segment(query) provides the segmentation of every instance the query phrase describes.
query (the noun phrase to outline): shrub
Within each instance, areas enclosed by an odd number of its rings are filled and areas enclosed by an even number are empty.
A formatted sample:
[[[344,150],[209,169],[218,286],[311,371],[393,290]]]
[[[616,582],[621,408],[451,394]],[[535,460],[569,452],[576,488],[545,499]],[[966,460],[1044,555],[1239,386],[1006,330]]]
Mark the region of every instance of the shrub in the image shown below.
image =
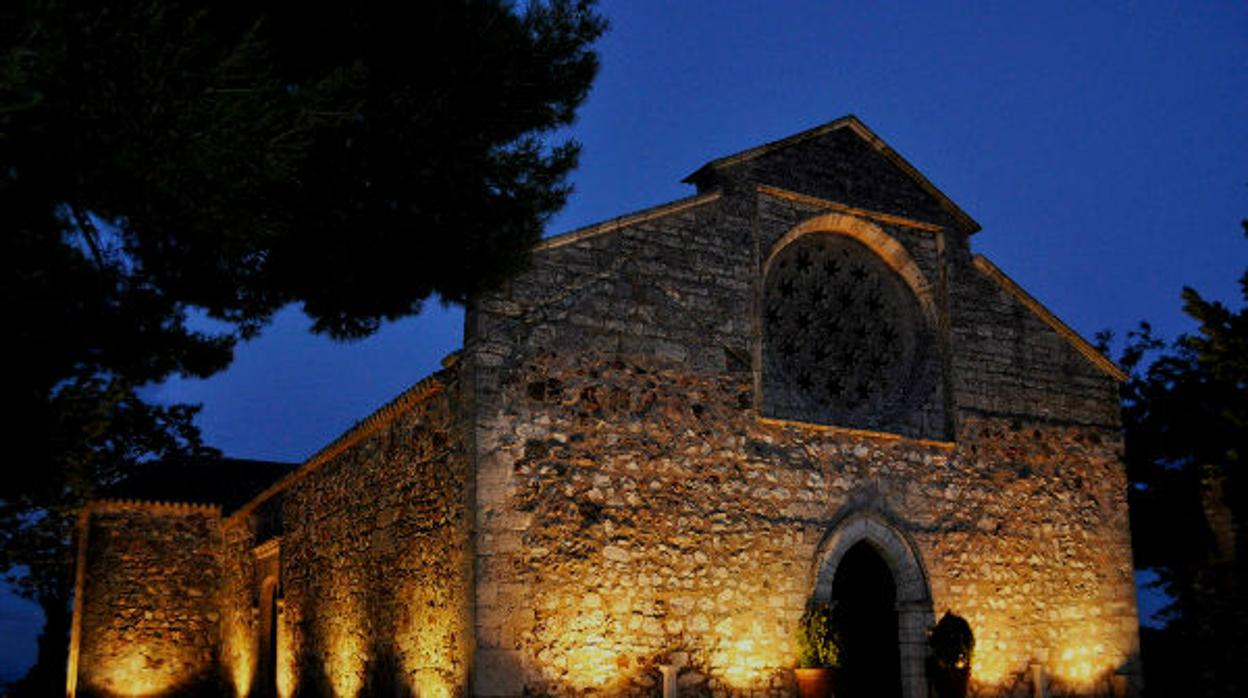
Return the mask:
[[[816,604],[807,609],[800,622],[796,642],[799,668],[834,668],[840,665],[839,639],[834,627],[832,607],[828,604]]]
[[[971,665],[975,643],[972,631],[967,621],[947,610],[930,633],[929,644],[932,658],[937,668],[942,671],[962,671],[969,672]]]

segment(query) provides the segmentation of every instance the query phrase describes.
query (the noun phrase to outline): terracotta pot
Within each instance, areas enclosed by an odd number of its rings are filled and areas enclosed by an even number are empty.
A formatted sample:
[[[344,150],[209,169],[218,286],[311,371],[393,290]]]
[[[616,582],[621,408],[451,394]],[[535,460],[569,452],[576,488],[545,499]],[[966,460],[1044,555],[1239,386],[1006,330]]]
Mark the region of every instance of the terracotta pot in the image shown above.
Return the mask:
[[[836,670],[825,668],[796,668],[794,672],[798,684],[799,694],[804,698],[832,698]]]

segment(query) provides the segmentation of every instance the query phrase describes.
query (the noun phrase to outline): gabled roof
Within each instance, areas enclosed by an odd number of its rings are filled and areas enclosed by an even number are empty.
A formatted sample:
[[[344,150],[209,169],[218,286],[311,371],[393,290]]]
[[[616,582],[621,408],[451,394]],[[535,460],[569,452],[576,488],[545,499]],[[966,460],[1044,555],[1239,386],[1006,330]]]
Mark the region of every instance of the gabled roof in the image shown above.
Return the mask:
[[[966,233],[971,234],[981,230],[981,226],[906,160],[856,117],[852,114],[791,136],[710,161],[681,181],[695,185],[708,172],[743,163],[767,154],[791,147],[840,129],[847,129],[858,136],[892,163],[937,202],[941,208],[948,212]]]

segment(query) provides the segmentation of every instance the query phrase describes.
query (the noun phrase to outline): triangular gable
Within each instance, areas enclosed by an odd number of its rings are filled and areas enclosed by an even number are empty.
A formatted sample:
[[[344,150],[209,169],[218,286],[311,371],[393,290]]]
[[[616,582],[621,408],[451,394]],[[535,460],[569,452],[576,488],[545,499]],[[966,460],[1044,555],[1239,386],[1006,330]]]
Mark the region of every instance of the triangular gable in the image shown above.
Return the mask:
[[[938,206],[951,216],[961,229],[968,234],[978,232],[982,227],[899,154],[855,116],[848,115],[828,123],[776,141],[713,160],[685,178],[683,182],[699,185],[708,179],[710,174],[728,168],[808,142],[844,128],[854,134],[881,155],[936,202]]]
[[[1100,370],[1110,377],[1120,382],[1126,381],[1128,377],[1123,370],[1107,358],[1086,340],[1056,316],[985,257],[981,254],[974,257],[972,261],[978,270],[1015,298],[1038,318],[1064,339],[1079,353]]]

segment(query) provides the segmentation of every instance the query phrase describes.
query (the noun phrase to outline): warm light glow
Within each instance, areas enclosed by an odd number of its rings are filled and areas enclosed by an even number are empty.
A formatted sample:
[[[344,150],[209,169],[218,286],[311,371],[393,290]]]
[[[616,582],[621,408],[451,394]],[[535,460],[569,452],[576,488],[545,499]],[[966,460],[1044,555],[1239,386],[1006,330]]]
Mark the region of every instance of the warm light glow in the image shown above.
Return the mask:
[[[229,672],[235,691],[235,695],[239,698],[247,698],[251,688],[255,670],[254,656],[255,650],[251,632],[247,626],[239,621],[230,624],[226,637]]]
[[[398,620],[394,641],[402,671],[413,694],[419,698],[428,696],[439,698],[455,695],[457,688],[466,687],[468,662],[464,638],[471,634],[470,621],[450,599],[454,598],[455,590],[433,585],[415,576],[395,589],[396,598],[401,599],[407,610]],[[450,565],[461,566],[463,558],[456,557]]]
[[[599,687],[607,683],[616,671],[616,663],[619,653],[606,648],[606,642],[601,635],[585,635],[586,645],[569,651],[567,658],[567,668],[575,686],[579,688]]]
[[[787,633],[778,624],[772,623],[769,633],[767,623],[759,619],[729,619],[714,628],[719,636],[718,650],[713,653],[711,658],[713,667],[721,673],[725,681],[735,688],[751,688],[767,680],[776,671],[793,664],[788,638],[791,633]]]
[[[337,698],[355,698],[363,683],[362,673],[365,663],[363,656],[363,645],[354,634],[341,633],[331,642],[329,654],[325,659],[325,670]]]
[[[418,698],[451,698],[453,692],[437,670],[423,670],[416,674],[413,681],[414,695]]]
[[[253,674],[250,657],[246,656],[235,661],[233,665],[231,673],[235,691],[235,695],[239,698],[247,698],[249,693]]]
[[[323,658],[325,674],[337,698],[355,698],[363,684],[363,676],[368,660],[365,641],[359,625],[361,613],[352,594],[348,593],[351,587],[341,576],[335,575],[334,584],[329,588],[341,594],[330,600],[321,621],[326,623],[325,632],[328,647],[328,651]]]
[[[1009,642],[990,635],[977,641],[972,660],[972,679],[980,685],[991,686],[999,685],[1015,671],[1022,670],[1016,665],[1023,661],[1019,658],[1011,656]]]
[[[446,671],[455,664],[454,652],[456,631],[458,627],[457,618],[451,611],[442,613],[412,614],[409,628],[397,638],[402,651],[404,668],[409,672],[425,677],[424,681],[430,685],[446,685],[441,672]],[[424,609],[430,606],[421,599],[414,599],[412,607]]]
[[[1102,685],[1117,668],[1116,661],[1126,654],[1113,649],[1121,634],[1112,626],[1099,622],[1097,612],[1075,608],[1062,611],[1066,615],[1086,619],[1053,629],[1056,634],[1048,636],[1066,639],[1066,644],[1053,648],[1044,641],[1014,635],[1015,626],[1009,617],[981,612],[969,614],[967,618],[976,637],[972,669],[972,682],[979,688],[990,692],[1024,673],[1032,662],[1042,662],[1048,675],[1055,684],[1080,694],[1092,692]],[[1123,637],[1122,644],[1130,643],[1130,637]]]
[[[1013,676],[1024,671],[1029,660],[1028,656],[1020,656],[1018,650],[1021,641],[1013,634],[1015,623],[1007,616],[981,612],[968,614],[967,618],[976,639],[972,659],[971,681],[980,688],[991,689],[1002,685]]]
[[[578,689],[602,687],[610,681],[616,672],[619,653],[605,635],[615,624],[609,624],[606,613],[600,609],[586,609],[562,618],[563,631],[560,639],[564,649],[563,662],[567,680],[571,685]]]
[[[279,698],[289,698],[293,695],[296,681],[295,653],[290,645],[291,641],[291,634],[286,619],[285,613],[279,613],[277,618],[276,687]]]
[[[99,674],[101,686],[106,692],[129,698],[138,698],[158,695],[174,686],[178,677],[171,675],[170,661],[153,655],[147,647],[135,646],[103,667]]]
[[[628,679],[632,672],[629,668],[637,666],[637,657],[628,652],[635,646],[636,638],[630,637],[625,618],[629,608],[627,592],[621,592],[618,598],[611,595],[572,592],[547,599],[541,625],[543,633],[552,647],[549,655],[539,658],[539,666],[544,675],[551,680],[578,690],[601,689]]]
[[[1107,659],[1104,644],[1079,643],[1066,646],[1059,652],[1053,667],[1053,674],[1057,679],[1074,687],[1084,689],[1092,687],[1104,679],[1105,675],[1113,671],[1115,666]]]

